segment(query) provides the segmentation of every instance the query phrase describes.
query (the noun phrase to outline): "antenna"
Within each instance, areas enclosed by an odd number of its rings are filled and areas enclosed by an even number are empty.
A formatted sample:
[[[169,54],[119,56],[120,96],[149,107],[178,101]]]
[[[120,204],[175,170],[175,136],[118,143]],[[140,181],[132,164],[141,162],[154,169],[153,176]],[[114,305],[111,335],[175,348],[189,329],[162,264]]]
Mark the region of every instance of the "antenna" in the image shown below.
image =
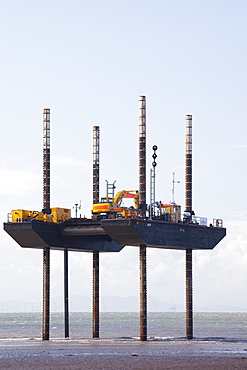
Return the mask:
[[[170,203],[175,204],[176,204],[175,201],[175,194],[174,196],[175,192],[175,183],[180,183],[180,181],[175,181],[175,172],[173,172],[172,188],[172,202]]]
[[[155,168],[157,164],[155,160],[156,160],[157,157],[156,150],[159,148],[155,145],[154,144],[152,148],[154,152],[152,156],[153,160],[152,165],[153,168],[150,169],[150,200],[149,217],[152,219],[155,215],[155,176],[156,176],[155,172]]]
[[[80,211],[81,207],[81,200],[79,205],[77,202],[76,202],[73,207],[74,209],[75,207],[75,218],[77,218],[77,213],[79,209]]]

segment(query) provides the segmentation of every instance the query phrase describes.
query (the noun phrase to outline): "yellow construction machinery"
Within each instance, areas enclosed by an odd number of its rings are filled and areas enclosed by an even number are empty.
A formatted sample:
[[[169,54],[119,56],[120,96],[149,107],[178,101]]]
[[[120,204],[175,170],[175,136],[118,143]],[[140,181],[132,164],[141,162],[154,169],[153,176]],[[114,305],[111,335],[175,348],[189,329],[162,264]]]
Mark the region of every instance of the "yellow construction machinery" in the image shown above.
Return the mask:
[[[115,218],[116,217],[135,217],[138,215],[139,201],[139,192],[131,190],[125,191],[127,190],[122,190],[117,193],[115,197],[109,197],[101,198],[101,202],[93,204],[92,211],[93,215],[99,215],[101,214],[106,216]],[[124,198],[130,198],[134,200],[134,206],[126,207],[121,205]]]
[[[32,211],[19,209],[17,210],[12,210],[12,222],[24,222],[36,220],[36,221],[51,222],[58,223],[62,222],[71,218],[71,209],[55,207],[51,209],[51,213],[49,214],[37,211]]]
[[[158,215],[159,219],[164,221],[179,222],[181,221],[181,206],[174,203],[168,204],[162,204],[161,202],[157,205],[158,211]]]

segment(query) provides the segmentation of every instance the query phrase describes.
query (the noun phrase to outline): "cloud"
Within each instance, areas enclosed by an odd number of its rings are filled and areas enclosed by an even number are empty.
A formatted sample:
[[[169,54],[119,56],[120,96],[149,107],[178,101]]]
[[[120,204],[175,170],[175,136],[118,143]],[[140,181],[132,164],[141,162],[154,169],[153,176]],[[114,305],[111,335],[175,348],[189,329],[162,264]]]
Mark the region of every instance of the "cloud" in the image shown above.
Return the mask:
[[[233,147],[238,148],[247,148],[247,145],[236,145]]]
[[[227,230],[227,235],[217,247],[211,251],[198,251],[194,252],[195,289],[199,304],[203,301],[205,305],[209,299],[212,303],[233,305],[240,306],[247,306],[246,296],[242,293],[245,289],[245,284],[247,277],[247,221],[233,221],[227,222],[226,226]]]
[[[2,180],[0,183],[0,194],[5,195],[18,195],[29,192],[33,190],[38,186],[39,186],[42,180],[41,177],[42,175],[40,170],[39,172],[20,170],[16,170],[0,169],[0,175]]]
[[[240,225],[242,221],[247,220],[247,212],[244,208],[244,210],[239,210],[232,212],[232,211],[227,213],[228,218],[232,220],[233,223],[233,220],[243,220],[241,221],[237,221],[237,224]]]
[[[81,172],[88,172],[89,168],[90,170],[90,166],[89,162],[81,160],[79,160],[76,158],[72,156],[61,156],[55,155],[53,156],[52,157],[52,164],[56,169],[56,167],[61,168],[59,167],[73,168],[79,168],[77,169]]]

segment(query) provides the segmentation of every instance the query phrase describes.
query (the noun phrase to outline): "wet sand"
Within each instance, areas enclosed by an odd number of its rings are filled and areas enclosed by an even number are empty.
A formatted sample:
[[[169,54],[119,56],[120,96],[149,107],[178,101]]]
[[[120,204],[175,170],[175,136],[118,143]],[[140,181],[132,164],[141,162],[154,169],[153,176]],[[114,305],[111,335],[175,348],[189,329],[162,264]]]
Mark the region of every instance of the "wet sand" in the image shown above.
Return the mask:
[[[0,343],[0,369],[11,369],[26,370],[41,369],[58,370],[92,369],[96,370],[101,369],[143,369],[141,370],[157,369],[247,369],[247,343],[240,343],[209,341],[159,341],[153,340],[144,342],[129,340],[95,340],[91,339],[78,341],[74,340],[53,340],[45,342],[38,340],[12,340],[2,340]]]

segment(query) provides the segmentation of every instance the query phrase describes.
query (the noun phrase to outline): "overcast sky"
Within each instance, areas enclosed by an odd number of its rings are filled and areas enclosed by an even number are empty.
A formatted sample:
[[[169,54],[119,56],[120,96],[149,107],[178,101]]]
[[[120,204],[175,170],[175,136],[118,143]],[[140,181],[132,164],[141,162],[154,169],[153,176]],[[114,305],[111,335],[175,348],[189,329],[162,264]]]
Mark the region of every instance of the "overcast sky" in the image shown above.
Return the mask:
[[[151,165],[152,145],[157,144],[156,192],[158,200],[171,201],[172,173],[176,172],[175,200],[184,208],[184,168],[185,114],[193,114],[193,205],[196,215],[212,218],[222,218],[227,229],[227,236],[213,251],[194,251],[194,306],[221,304],[247,308],[246,284],[247,278],[247,204],[246,188],[247,178],[246,166],[247,144],[247,50],[246,46],[247,26],[247,1],[239,0],[161,0],[91,1],[79,0],[61,1],[2,0],[0,4],[0,21],[1,125],[0,190],[1,202],[0,215],[2,224],[7,220],[7,213],[14,209],[42,210],[42,108],[51,108],[51,206],[72,208],[78,200],[82,203],[81,215],[90,216],[92,200],[92,127],[99,124],[101,139],[101,196],[105,196],[105,180],[111,181],[117,180],[117,190],[138,188],[138,95],[147,95],[147,174]],[[42,296],[42,250],[21,249],[2,229],[0,233],[0,302],[11,299],[15,300],[40,301]],[[184,303],[184,251],[148,250],[148,294],[166,302]],[[138,248],[127,247],[118,254],[106,254],[101,256],[100,284],[102,296],[110,295],[123,296],[138,295]],[[84,253],[69,253],[70,265],[70,294],[91,295],[92,255]],[[51,252],[51,294],[55,296],[63,295],[63,252]]]

